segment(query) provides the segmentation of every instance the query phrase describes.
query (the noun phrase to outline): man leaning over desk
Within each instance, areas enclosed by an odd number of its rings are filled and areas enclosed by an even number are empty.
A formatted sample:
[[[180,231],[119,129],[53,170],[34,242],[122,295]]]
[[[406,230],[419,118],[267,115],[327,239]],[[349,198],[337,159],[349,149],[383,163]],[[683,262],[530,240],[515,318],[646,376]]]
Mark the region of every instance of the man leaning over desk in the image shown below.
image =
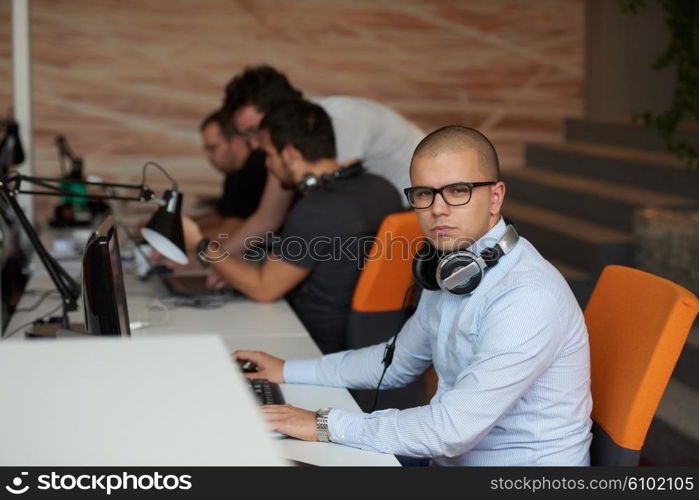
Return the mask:
[[[208,264],[233,287],[253,300],[267,302],[287,296],[292,307],[323,353],[337,352],[346,348],[345,331],[352,295],[364,260],[362,239],[373,237],[385,216],[403,209],[396,189],[385,178],[365,172],[360,164],[341,167],[335,159],[335,138],[330,118],[320,106],[298,98],[279,105],[268,112],[261,124],[260,138],[269,172],[278,179],[284,189],[297,191],[300,196],[286,218],[279,243],[262,265],[244,261],[228,254],[221,246],[208,241],[191,219],[183,218],[185,237],[190,252],[195,251],[204,264]]]
[[[441,274],[439,284],[434,266],[425,266],[415,278],[427,286],[416,312],[397,335],[393,359],[382,382],[384,388],[404,386],[433,364],[440,383],[429,405],[402,410],[390,409],[368,414],[329,408],[313,412],[286,405],[261,408],[273,428],[298,439],[330,441],[354,447],[405,456],[431,458],[433,465],[589,465],[591,401],[588,338],[582,313],[564,278],[527,241],[507,226],[500,214],[506,187],[499,179],[498,157],[491,143],[477,130],[452,125],[431,133],[416,148],[411,163],[411,188],[405,190],[411,206],[416,210],[423,233],[438,251],[439,264],[447,267],[452,257],[464,258],[466,248],[488,262],[479,284],[467,294],[472,283],[450,284],[450,274]],[[235,358],[256,363],[259,371],[245,376],[266,378],[278,382],[367,389],[375,388],[382,374],[385,343],[357,350],[340,352],[309,360],[283,360],[258,351],[236,351]]]
[[[204,234],[213,238],[220,234],[228,234],[233,232],[251,215],[257,210],[267,179],[264,151],[252,150],[245,139],[237,133],[228,115],[220,109],[205,117],[200,126],[201,137],[206,158],[213,168],[225,176],[221,197],[211,209],[192,218]]]

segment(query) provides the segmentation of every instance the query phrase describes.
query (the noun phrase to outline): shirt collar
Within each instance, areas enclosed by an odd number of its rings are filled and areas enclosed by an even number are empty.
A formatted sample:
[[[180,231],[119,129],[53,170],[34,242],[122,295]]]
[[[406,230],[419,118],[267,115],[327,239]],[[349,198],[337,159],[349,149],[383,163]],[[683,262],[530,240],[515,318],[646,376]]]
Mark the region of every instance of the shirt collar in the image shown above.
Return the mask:
[[[495,246],[505,233],[507,228],[506,224],[501,216],[497,223],[492,228],[473,244],[466,249],[475,254],[479,254],[485,249]]]

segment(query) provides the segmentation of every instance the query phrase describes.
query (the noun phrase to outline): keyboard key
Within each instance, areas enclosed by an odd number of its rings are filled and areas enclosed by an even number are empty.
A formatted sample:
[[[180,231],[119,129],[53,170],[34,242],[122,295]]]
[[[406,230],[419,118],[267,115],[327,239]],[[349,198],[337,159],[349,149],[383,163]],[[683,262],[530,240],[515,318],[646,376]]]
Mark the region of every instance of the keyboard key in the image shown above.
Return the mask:
[[[285,401],[281,392],[281,390],[278,384],[271,382],[267,379],[248,379],[251,388],[256,395],[260,404],[262,405],[277,404],[285,404]]]

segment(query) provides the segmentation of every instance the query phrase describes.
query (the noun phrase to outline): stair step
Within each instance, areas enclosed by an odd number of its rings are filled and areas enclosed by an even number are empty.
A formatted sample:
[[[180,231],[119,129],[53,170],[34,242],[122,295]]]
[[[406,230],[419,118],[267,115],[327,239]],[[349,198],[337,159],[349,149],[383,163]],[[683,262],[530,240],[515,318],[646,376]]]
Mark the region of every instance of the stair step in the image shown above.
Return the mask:
[[[532,166],[506,172],[504,176],[508,189],[508,197],[535,204],[542,207],[573,215],[626,231],[632,231],[634,213],[637,209],[648,206],[667,207],[698,207],[699,203],[696,199],[668,194],[652,190],[602,181],[597,179],[553,171]]]
[[[687,169],[680,161],[667,153],[646,151],[580,142],[568,142],[561,144],[526,144],[526,163],[539,168],[561,172],[592,177],[602,180],[695,198],[699,197],[699,171]]]
[[[679,381],[671,379],[666,388],[665,392],[656,412],[656,417],[663,420],[693,440],[699,442],[699,391],[695,390]]]
[[[663,420],[656,417],[651,423],[641,454],[642,463],[659,466],[679,465],[683,466],[694,465],[699,465],[699,442],[690,438]]]
[[[699,392],[673,378],[668,384],[662,399],[657,409],[643,449],[643,454],[650,463],[658,465],[699,465]]]
[[[673,374],[673,378],[699,392],[699,347],[693,346],[688,342],[684,347],[681,353],[674,371]]]
[[[681,353],[674,371],[672,377],[699,392],[699,326],[694,326],[690,331],[685,345]]]
[[[695,326],[691,329],[687,339],[687,344],[699,350],[699,318],[698,316],[696,321],[695,319]]]
[[[621,120],[596,120],[576,118],[565,119],[565,136],[567,141],[577,141],[653,151],[666,151],[665,146],[658,133],[655,129]],[[684,124],[678,127],[676,137],[699,150],[699,124],[693,123],[691,124]]]
[[[509,198],[504,204],[503,213],[512,220],[522,236],[531,241],[534,245],[546,258],[568,264],[596,275],[605,266],[611,264],[632,265],[632,237],[630,233],[607,227],[553,211],[537,207]]]

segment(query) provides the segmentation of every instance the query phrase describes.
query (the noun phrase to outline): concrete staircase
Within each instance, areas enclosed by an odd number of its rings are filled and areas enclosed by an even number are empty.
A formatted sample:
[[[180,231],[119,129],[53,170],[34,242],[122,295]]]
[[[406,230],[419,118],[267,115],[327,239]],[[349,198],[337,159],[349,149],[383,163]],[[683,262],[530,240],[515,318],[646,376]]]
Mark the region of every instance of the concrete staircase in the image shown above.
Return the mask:
[[[535,244],[541,253],[555,264],[567,279],[583,308],[601,271],[608,264],[634,265],[633,230],[634,212],[645,207],[676,207],[699,206],[699,172],[687,170],[676,158],[662,150],[662,145],[652,131],[644,127],[616,122],[601,122],[569,118],[565,124],[565,141],[560,144],[527,144],[526,167],[505,173],[507,193],[503,213],[516,224],[520,233]],[[699,128],[685,128],[680,135],[687,141],[699,147]]]
[[[508,189],[503,212],[516,226],[520,234],[530,240],[544,256],[554,264],[568,281],[581,306],[585,306],[601,270],[608,264],[634,265],[633,217],[636,211],[646,207],[699,207],[699,172],[687,170],[681,162],[666,152],[652,129],[623,123],[570,119],[565,122],[565,141],[560,144],[528,144],[526,150],[526,167],[503,174]],[[642,461],[649,464],[699,464],[699,328],[694,328],[650,429]],[[699,148],[699,127],[684,127],[679,134],[682,139]]]

